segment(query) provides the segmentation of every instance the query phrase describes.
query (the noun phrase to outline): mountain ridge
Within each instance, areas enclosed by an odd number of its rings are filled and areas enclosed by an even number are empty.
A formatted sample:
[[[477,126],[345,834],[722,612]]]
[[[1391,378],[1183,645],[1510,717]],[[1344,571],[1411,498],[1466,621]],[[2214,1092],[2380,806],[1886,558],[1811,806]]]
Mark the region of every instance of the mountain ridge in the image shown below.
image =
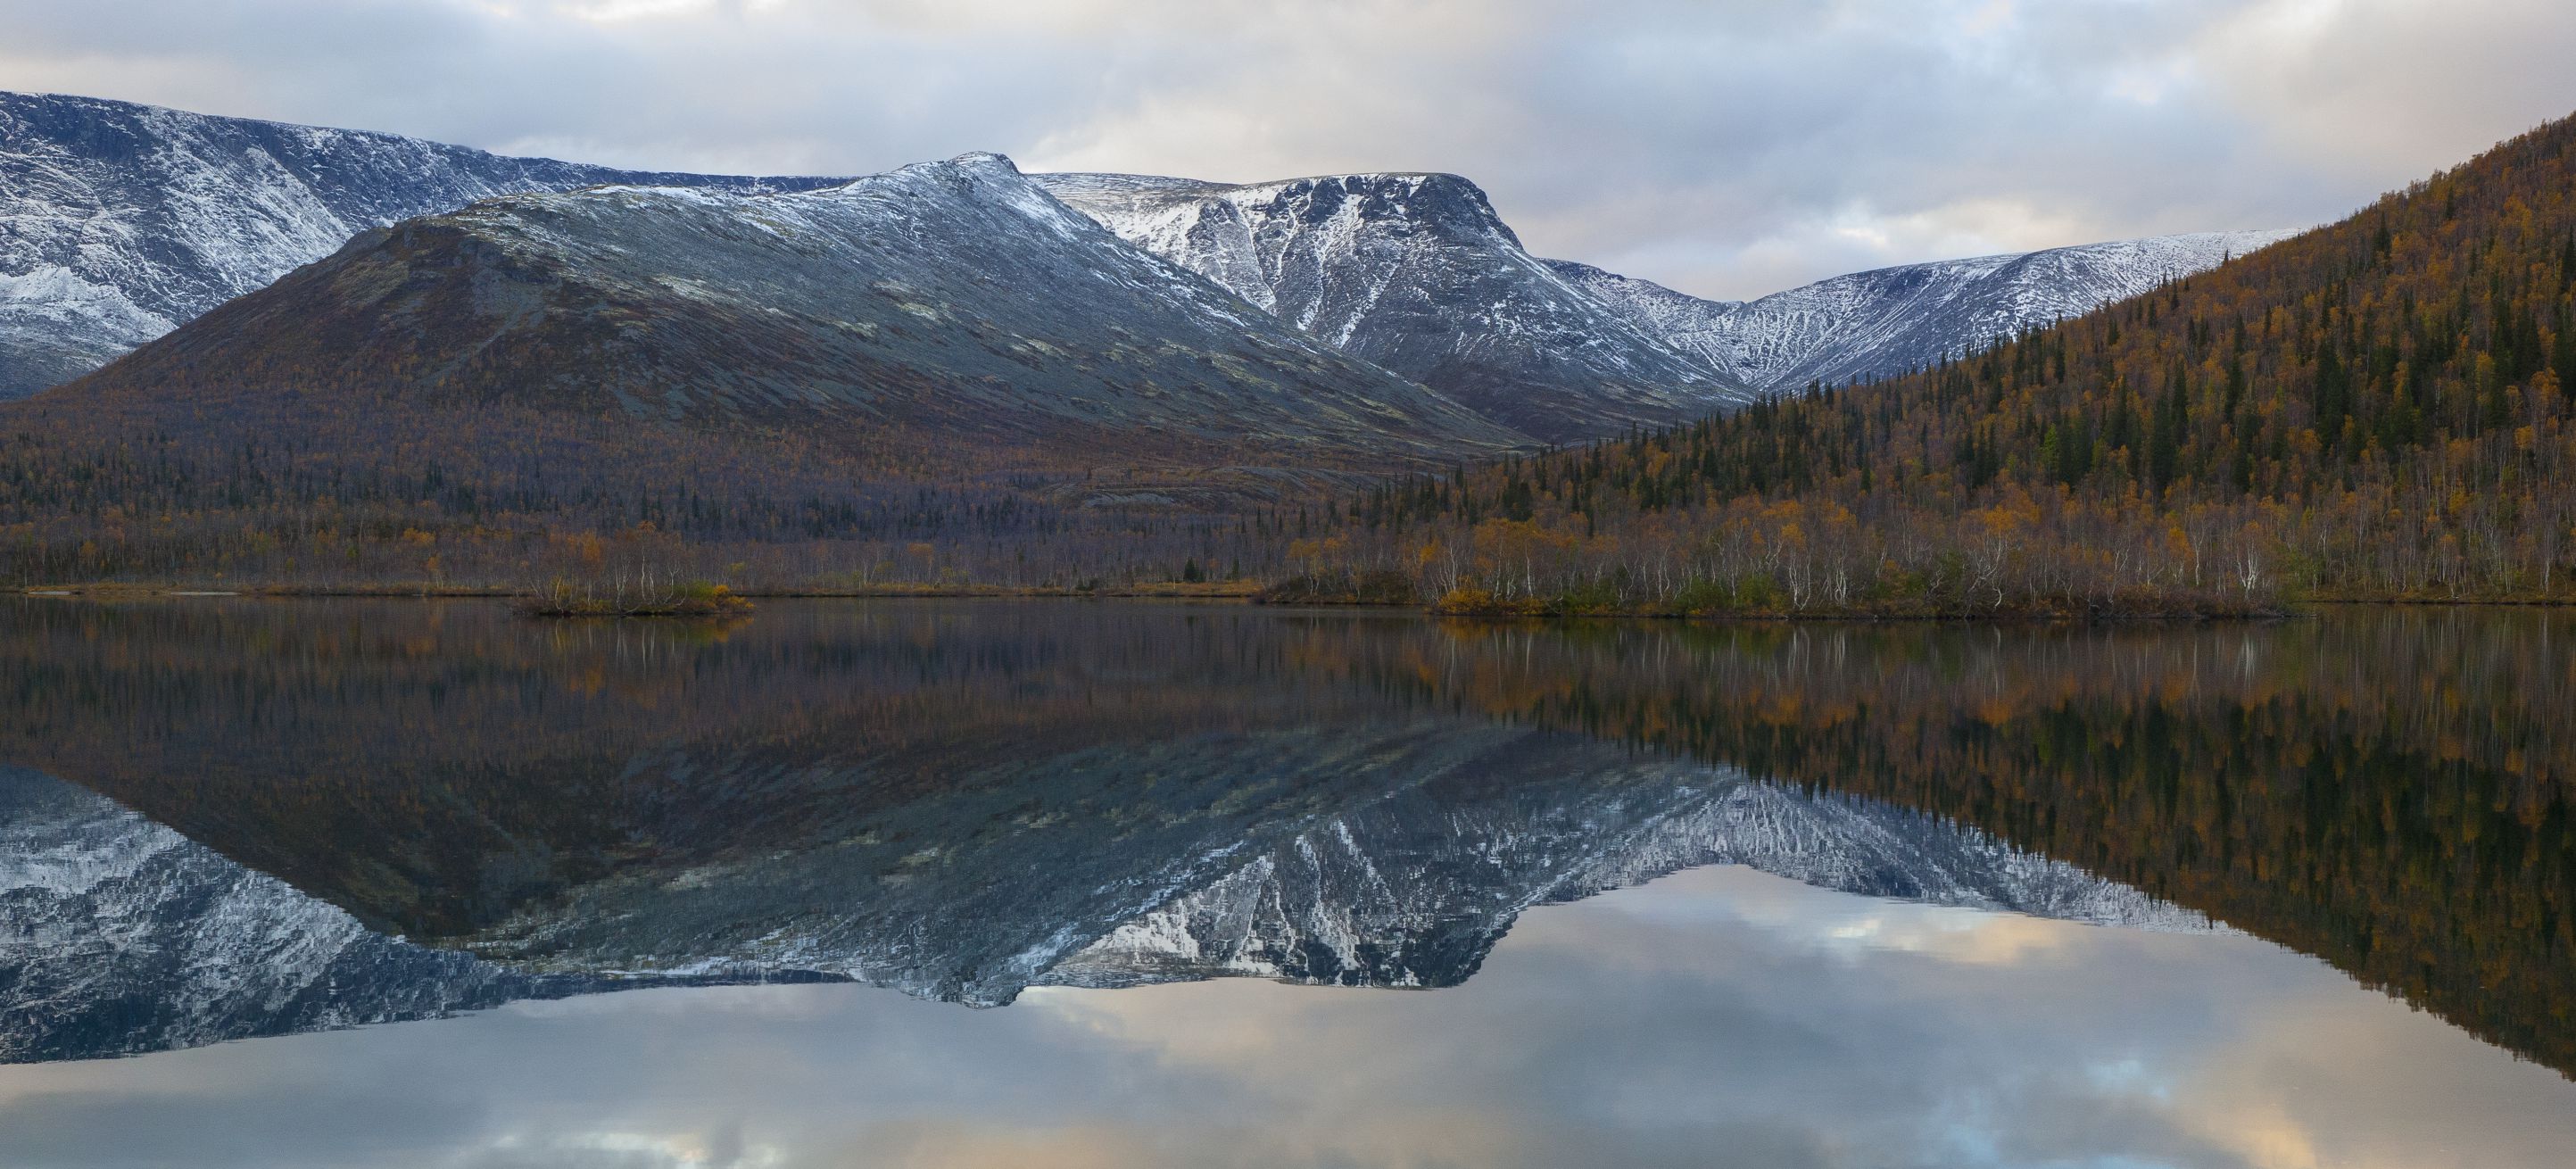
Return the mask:
[[[837,180],[815,177],[713,176],[625,170],[538,158],[518,158],[406,136],[219,116],[99,98],[0,91],[0,399],[22,396],[78,375],[217,306],[335,251],[360,230],[459,207],[492,196],[623,182],[752,190],[807,189]]]
[[[1598,437],[1638,425],[1680,421],[1748,400],[1739,387],[1648,333],[1612,307],[1576,289],[1527,252],[1480,188],[1462,177],[1435,172],[1379,172],[1234,185],[1150,176],[1086,173],[1034,175],[1040,185],[1137,246],[1219,284],[1313,336],[1442,392],[1499,422],[1552,442]]]
[[[623,184],[509,196],[363,233],[332,255],[217,309],[23,410],[70,398],[132,426],[177,427],[177,415],[215,412],[196,426],[294,439],[330,454],[334,416],[409,413],[469,451],[507,441],[478,410],[526,410],[671,426],[706,435],[779,428],[868,464],[908,466],[910,478],[1023,470],[1060,479],[1103,460],[1240,479],[1245,468],[1378,474],[1528,445],[1429,390],[1331,348],[1117,238],[1029,183],[1005,157],[980,152],[807,190],[757,193]]]
[[[1812,381],[1835,385],[1904,373],[2147,291],[2299,234],[2297,230],[2260,230],[2159,236],[1900,265],[1842,275],[1747,301],[1711,301],[1577,262],[1548,261],[1555,270],[1609,303],[1625,307],[1663,339],[1766,394],[1790,392]]]

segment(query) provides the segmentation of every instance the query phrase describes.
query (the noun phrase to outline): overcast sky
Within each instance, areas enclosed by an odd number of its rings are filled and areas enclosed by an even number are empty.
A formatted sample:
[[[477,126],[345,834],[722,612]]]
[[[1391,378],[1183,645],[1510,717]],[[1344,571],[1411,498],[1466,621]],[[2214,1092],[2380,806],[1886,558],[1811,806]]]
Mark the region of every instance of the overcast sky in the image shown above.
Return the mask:
[[[0,88],[78,93],[237,115],[402,132],[505,151],[649,168],[857,174],[980,148],[1010,153],[1026,169],[1111,169],[1241,181],[1350,170],[1447,170],[1478,180],[1533,250],[1649,277],[1704,296],[1741,297],[1883,264],[2190,230],[2308,225],[2338,216],[2375,195],[2576,107],[2576,2],[2538,0],[1303,0],[0,0]]]

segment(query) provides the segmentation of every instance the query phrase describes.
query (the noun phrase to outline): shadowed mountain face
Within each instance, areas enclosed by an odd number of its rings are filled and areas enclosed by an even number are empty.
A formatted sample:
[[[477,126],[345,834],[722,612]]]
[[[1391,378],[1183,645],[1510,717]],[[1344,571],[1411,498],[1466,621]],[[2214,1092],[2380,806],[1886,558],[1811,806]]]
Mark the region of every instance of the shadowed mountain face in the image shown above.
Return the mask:
[[[1572,284],[1527,252],[1475,185],[1458,176],[1431,174],[1346,175],[1237,186],[1144,176],[1057,173],[1034,180],[1134,244],[1223,286],[1313,336],[1449,395],[1488,417],[1547,441],[1569,441],[1690,420],[1748,400],[1740,385]]]
[[[1125,244],[1028,183],[1002,158],[978,154],[815,191],[759,195],[626,186],[505,199],[363,235],[335,255],[200,319],[63,393],[145,424],[215,408],[219,425],[331,446],[310,408],[369,408],[464,428],[463,442],[508,443],[479,412],[511,410],[605,418],[717,436],[779,430],[872,464],[1050,470],[1120,458],[1221,474],[1240,466],[1380,471],[1498,450],[1522,440],[1401,379],[1346,357]]]
[[[7,775],[0,919],[17,1059],[100,1054],[469,1009],[508,999],[680,982],[847,978],[950,1001],[998,1006],[1032,985],[1115,986],[1236,974],[1352,986],[1446,986],[1468,978],[1523,911],[1710,863],[1743,863],[1840,890],[2151,928],[2208,929],[2200,916],[1901,808],[1755,785],[1730,768],[1636,754],[1582,737],[1499,725],[1385,697],[1330,662],[1410,645],[1419,625],[1117,610],[1075,632],[1015,607],[792,607],[716,640],[626,629],[545,630],[484,610],[356,604],[316,610],[12,608],[7,662],[33,717],[6,749],[123,803],[23,770]],[[134,736],[96,743],[80,727],[118,719]],[[118,649],[79,662],[57,651],[102,637]]]
[[[841,180],[648,173],[504,156],[398,136],[218,117],[90,98],[0,92],[0,399],[22,396],[76,377],[234,297],[262,288],[293,268],[328,255],[360,231],[502,195],[618,182],[743,191],[811,189]]]

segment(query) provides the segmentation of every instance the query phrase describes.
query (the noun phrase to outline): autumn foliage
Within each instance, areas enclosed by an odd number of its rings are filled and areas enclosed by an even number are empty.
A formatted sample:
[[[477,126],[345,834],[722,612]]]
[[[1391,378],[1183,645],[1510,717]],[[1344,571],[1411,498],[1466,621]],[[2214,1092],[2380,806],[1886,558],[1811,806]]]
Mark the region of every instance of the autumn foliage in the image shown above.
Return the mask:
[[[1880,383],[1810,389],[1696,425],[1386,486],[1351,502],[1339,568],[1409,571],[1430,597],[1481,589],[1499,604],[1559,612],[1978,615],[1983,613],[2255,612],[2288,598],[2576,600],[2576,137],[2576,123],[2558,122],[2381,200],[2353,217],[2123,303]]]

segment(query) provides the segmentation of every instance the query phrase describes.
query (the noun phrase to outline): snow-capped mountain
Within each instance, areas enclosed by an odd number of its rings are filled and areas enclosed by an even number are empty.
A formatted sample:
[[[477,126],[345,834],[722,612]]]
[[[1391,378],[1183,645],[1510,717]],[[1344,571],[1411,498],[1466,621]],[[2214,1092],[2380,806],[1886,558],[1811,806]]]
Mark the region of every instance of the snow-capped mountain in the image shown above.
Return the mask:
[[[992,289],[1050,292],[1074,302],[1103,281],[1209,321],[1252,320],[1209,288],[1237,297],[1317,346],[1282,339],[1260,322],[1241,327],[1276,356],[1333,366],[1347,389],[1354,357],[1424,386],[1518,437],[1562,442],[1686,420],[1801,384],[1891,373],[2199,271],[2287,233],[2223,233],[2120,242],[1861,272],[1748,302],[1711,302],[1579,264],[1534,258],[1476,185],[1454,175],[1382,173],[1234,185],[1144,175],[1038,175],[1017,198],[1021,216],[974,225],[1061,243],[1080,233],[1049,205],[1061,199],[1130,244],[1204,280],[1181,279],[1094,248],[1079,262],[1023,271],[1009,240],[938,239],[956,250],[939,276]],[[505,196],[619,186],[595,205],[695,213],[724,202],[645,190],[673,188],[751,197],[842,189],[842,180],[641,173],[488,153],[398,136],[226,118],[97,99],[0,92],[0,399],[19,397],[79,375],[338,250],[359,233]],[[814,313],[822,252],[793,280],[681,281],[663,290],[720,309],[731,323],[794,319],[832,351],[835,315]],[[1141,400],[1157,426],[1227,398],[1163,397],[1175,386],[1236,378],[1221,362],[1204,378],[1123,352],[1133,368],[1092,379],[1075,412],[1111,416]],[[724,376],[727,399],[841,395],[863,361],[834,350],[805,368]],[[1426,423],[1383,380],[1352,403],[1326,397],[1327,430],[1354,420],[1395,432]],[[1053,348],[1021,347],[1004,355],[966,353],[976,379],[1066,368]],[[890,246],[914,221],[903,211],[839,226],[883,234]],[[967,315],[919,324],[982,327],[972,298],[945,301]],[[880,193],[922,167],[861,181]],[[1015,340],[1053,347],[1063,334],[1025,331]],[[1295,381],[1254,372],[1278,400]],[[1419,437],[1436,446],[1450,438],[1435,421]],[[895,304],[910,294],[893,286],[870,294]],[[1066,327],[1107,326],[1058,310]],[[1182,347],[1203,358],[1217,350],[1193,340]]]
[[[675,422],[717,436],[738,420],[794,429],[871,456],[987,468],[1011,454],[1033,470],[1107,457],[1194,468],[1335,468],[1375,474],[1528,444],[1431,391],[1336,350],[1194,275],[1138,250],[1043,192],[999,155],[973,154],[807,191],[760,193],[622,185],[498,198],[362,234],[331,256],[202,316],[74,388],[101,409],[132,409],[144,423],[220,400],[225,424],[301,435],[318,410],[304,395],[383,403],[486,441],[468,413],[487,403],[628,422]]]
[[[1525,909],[1631,885],[1691,866],[1733,862],[1839,890],[2143,929],[2209,931],[2209,920],[1968,830],[1902,810],[1754,784],[1732,770],[1668,761],[1612,761],[1625,753],[1525,732],[1469,735],[1414,759],[1433,768],[1395,793],[1346,810],[1251,825],[1253,841],[1140,837],[1113,823],[1077,865],[984,845],[979,824],[905,842],[916,858],[904,866],[862,865],[840,845],[622,882],[523,916],[454,950],[434,949],[368,930],[349,914],[90,792],[26,770],[0,768],[0,1062],[85,1058],[458,1013],[511,1001],[674,984],[851,979],[968,1005],[1001,1006],[1030,985],[1120,986],[1236,975],[1351,986],[1444,986],[1468,979]],[[1586,763],[1594,769],[1542,779],[1538,769]],[[1345,761],[1361,748],[1314,745]]]
[[[1600,300],[1617,307],[1652,335],[1699,358],[1740,383],[1770,394],[1795,389],[1813,380],[1833,385],[1920,368],[2020,332],[2146,292],[2168,280],[2193,275],[2297,233],[2290,230],[2188,234],[1903,266],[1845,275],[1746,302],[1709,301],[1581,264],[1551,260],[1552,270]]]
[[[1619,308],[1584,290],[1526,250],[1473,182],[1446,174],[1357,174],[1240,185],[1136,175],[1051,174],[1034,176],[1039,184],[1135,244],[1220,285],[1314,337],[1442,392],[1494,420],[1542,439],[1561,441],[1692,419],[1747,399],[1740,382],[1663,340]]]
[[[501,195],[622,182],[744,191],[808,189],[840,179],[755,178],[633,172],[540,159],[507,157],[400,136],[237,119],[82,97],[0,92],[0,399],[21,396],[82,374],[234,297],[265,287],[291,269],[330,254],[359,231]]]

